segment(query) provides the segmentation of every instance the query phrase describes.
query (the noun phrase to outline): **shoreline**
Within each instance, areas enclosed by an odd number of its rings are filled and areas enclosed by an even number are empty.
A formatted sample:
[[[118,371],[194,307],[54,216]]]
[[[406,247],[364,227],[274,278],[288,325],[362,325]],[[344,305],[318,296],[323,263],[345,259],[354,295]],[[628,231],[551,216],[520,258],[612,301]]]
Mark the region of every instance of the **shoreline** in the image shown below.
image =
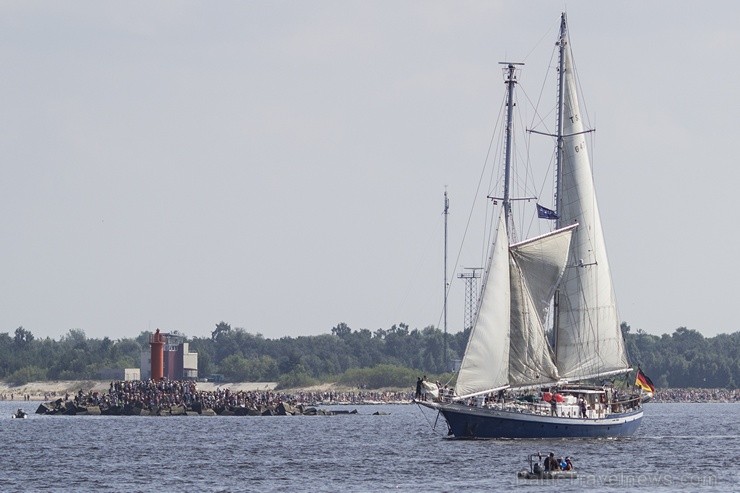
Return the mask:
[[[110,389],[112,380],[62,380],[58,381],[39,381],[13,387],[6,382],[0,380],[0,400],[25,402],[32,401],[44,402],[60,398],[64,399],[66,394],[71,398],[81,390],[85,393],[94,392],[107,393]],[[269,391],[274,392],[278,382],[195,382],[198,390],[207,392],[228,389],[233,392],[264,392]],[[403,392],[412,392],[412,388],[404,389],[397,388],[389,389],[360,389],[332,383],[326,383],[307,387],[288,389],[281,389],[279,393],[324,392],[344,393],[353,392],[382,392],[386,391]]]
[[[111,380],[61,380],[59,381],[39,381],[13,387],[6,382],[0,380],[0,400],[11,401],[46,401],[64,398],[67,393],[71,397],[81,390],[86,393],[95,392],[107,393],[111,384]],[[669,388],[656,390],[652,403],[740,403],[740,390],[734,389]],[[278,382],[196,382],[198,390],[207,391],[214,391],[220,389],[229,389],[234,392],[275,391]],[[339,385],[331,382],[304,388],[286,389],[279,390],[283,393],[318,392],[382,392],[386,391],[401,392],[412,391],[412,388],[374,389],[361,389]]]

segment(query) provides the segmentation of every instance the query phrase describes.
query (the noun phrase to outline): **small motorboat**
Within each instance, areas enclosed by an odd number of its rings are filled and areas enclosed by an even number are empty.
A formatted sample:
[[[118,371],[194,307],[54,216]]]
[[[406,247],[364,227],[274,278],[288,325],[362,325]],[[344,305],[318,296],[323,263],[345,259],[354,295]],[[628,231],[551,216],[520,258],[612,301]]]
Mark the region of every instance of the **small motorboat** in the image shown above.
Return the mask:
[[[554,457],[554,453],[550,453],[550,456],[544,455],[546,463],[540,464],[543,454],[539,453],[530,454],[528,459],[529,465],[529,470],[523,469],[517,473],[517,478],[522,479],[573,479],[577,478],[577,474],[569,457],[566,457],[561,461],[566,464],[565,469],[558,465],[557,469],[549,466],[550,461],[557,461],[560,465],[560,461]]]
[[[20,408],[13,414],[12,413],[12,418],[24,419],[28,417],[27,413]]]

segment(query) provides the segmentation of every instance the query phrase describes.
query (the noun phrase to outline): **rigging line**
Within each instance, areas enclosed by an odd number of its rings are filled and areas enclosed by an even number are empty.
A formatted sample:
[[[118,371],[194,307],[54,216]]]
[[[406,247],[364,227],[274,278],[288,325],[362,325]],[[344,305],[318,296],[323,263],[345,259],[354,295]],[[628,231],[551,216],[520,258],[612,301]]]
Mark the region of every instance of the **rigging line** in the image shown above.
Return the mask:
[[[517,186],[518,193],[522,196],[528,195],[528,181],[530,177],[531,171],[520,151],[518,144],[518,137],[516,137],[517,132],[514,132],[514,156],[513,163],[525,163],[522,165],[516,165],[512,164],[512,180]],[[518,224],[513,228],[511,241],[516,242],[520,241],[517,236],[519,231],[525,231],[524,224],[526,214],[522,213],[523,208],[518,208]]]
[[[559,22],[547,30],[543,35],[535,44],[532,48],[527,54],[521,62],[526,62],[529,56],[543,43],[545,39],[549,39],[552,35],[553,31],[559,28]]]
[[[523,191],[523,195],[527,193],[527,181],[529,177],[528,170],[527,163],[520,151],[519,140],[519,135],[525,135],[523,131],[527,128],[524,122],[523,115],[523,111],[521,110],[517,112],[513,126],[517,127],[519,131],[512,132],[514,153],[513,151],[512,161],[516,163],[525,162],[524,166],[517,166],[513,168],[516,175],[517,181]],[[524,168],[524,173],[519,172],[522,167]],[[517,99],[516,105],[520,106]],[[524,147],[526,148],[526,138]],[[522,181],[522,176],[524,177]]]
[[[476,201],[475,198],[479,196],[485,173],[491,155],[491,151],[497,133],[496,129],[499,127],[502,117],[504,105],[502,104],[500,107],[496,123],[492,132],[483,166],[471,205],[470,210],[458,251],[452,271],[452,276],[448,285],[446,293],[448,295],[455,278],[454,274],[457,270],[465,241],[470,228],[470,224],[472,219]],[[439,327],[443,316],[443,309],[438,319],[437,327]]]
[[[539,199],[547,177],[547,173],[543,174],[539,189],[538,191],[536,187],[537,180],[535,176],[534,169],[531,158],[531,137],[526,130],[526,125],[524,125],[524,119],[519,119],[519,125],[522,127],[520,135],[524,137],[524,143],[525,153],[522,154],[519,147],[516,148],[516,152],[519,157],[519,161],[524,163],[524,169],[523,180],[517,170],[517,178],[521,180],[522,184],[522,196],[532,196]],[[520,218],[520,227],[525,237],[529,236],[533,229],[536,223],[536,215],[524,214]],[[529,223],[525,227],[525,222]]]
[[[572,43],[570,39],[570,32],[568,35],[568,48],[570,52],[570,57],[571,63],[573,67],[573,72],[575,77],[577,88],[579,103],[582,103],[583,107],[582,112],[585,113],[587,125],[586,124],[587,128],[593,129],[594,128],[591,124],[591,118],[590,118],[584,94],[583,88],[581,84],[579,73],[574,56],[573,56],[571,47]]]
[[[417,401],[416,403],[420,411],[425,418],[425,419],[434,433],[439,434],[436,429],[436,424],[433,426],[428,417],[422,408],[421,403],[420,405]],[[439,410],[437,413],[437,419],[439,416]],[[436,419],[435,422],[436,423]]]
[[[535,116],[540,116],[540,120],[535,126],[534,119],[533,119],[531,127],[534,128],[537,126],[542,125],[548,133],[552,133],[546,119],[552,115],[555,110],[555,104],[546,115],[540,115],[538,109],[544,93],[545,87],[550,79],[550,75],[556,56],[559,56],[559,50],[554,47],[551,52],[550,62],[548,64],[548,69],[542,82],[540,93],[535,111]],[[556,159],[557,143],[552,150],[549,163],[546,172],[543,176],[543,180],[538,195],[542,197],[544,190],[546,178],[552,171],[554,177],[554,164]],[[556,192],[555,188],[556,186],[554,179],[552,185],[552,189],[553,205]]]
[[[548,133],[554,133],[548,129],[549,127],[546,122],[546,118],[552,115],[555,109],[556,104],[552,106],[546,115],[540,115],[539,112],[540,104],[544,96],[544,92],[550,78],[550,74],[557,51],[556,49],[552,49],[550,61],[548,64],[548,69],[542,82],[536,105],[534,105],[534,110],[533,118],[531,122],[531,128],[535,128],[540,125],[543,125]],[[539,117],[539,121],[535,124],[534,117]],[[529,97],[525,90],[524,93],[529,102]]]
[[[535,128],[541,125],[547,130],[549,130],[545,118],[553,113],[553,109],[550,109],[546,116],[540,115],[539,109],[550,74],[553,60],[556,54],[556,50],[552,50],[548,71],[542,82],[537,99],[536,104],[522,85],[519,92],[524,95],[529,107],[533,109],[532,116],[530,122],[530,128]],[[532,184],[534,185],[537,181],[534,176],[531,153],[532,149],[532,137],[525,125],[524,131],[525,139],[526,155],[523,159],[526,164],[526,169],[529,173],[527,179],[531,178]],[[533,186],[534,191],[533,196],[542,197],[545,187],[548,182],[548,177],[551,172],[554,160],[554,150],[548,164],[542,176],[539,187]],[[522,223],[522,230],[531,233],[532,229],[537,226],[536,216],[529,216],[529,223],[527,227]]]
[[[523,118],[519,118],[519,124],[521,127],[520,133],[524,138],[524,148],[525,152],[523,154],[519,152],[519,148],[516,149],[518,156],[521,156],[520,160],[525,163],[526,177],[524,188],[525,192],[524,193],[528,195],[526,190],[529,188],[526,183],[531,178],[532,183],[535,182],[533,169],[531,152],[532,148],[531,143],[532,139],[527,130],[527,126]],[[527,97],[527,100],[536,114],[537,109],[532,107],[532,102]],[[533,192],[536,196],[536,192]]]
[[[495,232],[495,228],[494,224],[497,218],[495,206],[490,202],[486,200],[486,206],[484,210],[483,228],[485,239],[481,245],[481,256],[479,265],[486,265],[491,253],[490,250],[493,243],[493,235]],[[503,157],[503,147],[504,143],[502,137],[497,140],[497,147],[494,155],[497,156],[496,161],[498,164],[491,167],[491,172],[488,184],[488,190],[491,191],[499,189],[503,180],[504,167],[500,164]],[[505,106],[505,99],[502,99],[497,127],[497,129],[499,124],[503,127],[503,113]],[[493,134],[500,136],[503,131],[499,129]],[[494,172],[497,172],[496,177],[494,186]]]
[[[536,103],[533,103],[526,90],[522,86],[521,91],[534,110],[530,126],[532,128],[536,128],[542,125],[545,129],[547,133],[552,133],[548,124],[546,118],[552,115],[554,111],[554,107],[545,115],[541,115],[539,111],[540,104],[544,95],[545,88],[550,78],[550,73],[553,65],[553,61],[559,52],[556,48],[551,49],[551,56],[547,72],[544,77],[542,83]],[[542,176],[542,180],[539,190],[535,193],[539,197],[543,196],[545,186],[547,182],[547,178],[550,174],[552,170],[557,150],[553,148],[547,168],[545,172]],[[528,132],[529,136],[527,151],[528,151],[527,162],[531,163],[531,132]],[[535,124],[535,118],[540,119]],[[555,188],[555,182],[551,186]],[[553,198],[555,194],[555,190],[553,190]],[[534,224],[534,217],[532,221]]]
[[[550,156],[547,166],[543,174],[541,183],[539,184],[539,188],[535,190],[534,194],[539,198],[543,197],[543,192],[548,180],[547,178],[551,172],[557,151],[556,147],[553,147]],[[531,163],[531,156],[530,158],[531,146],[532,132],[528,132],[529,136],[528,145],[527,152],[528,150],[527,158],[527,162]],[[535,182],[534,177],[532,177],[532,181]],[[554,197],[554,190],[553,195]]]

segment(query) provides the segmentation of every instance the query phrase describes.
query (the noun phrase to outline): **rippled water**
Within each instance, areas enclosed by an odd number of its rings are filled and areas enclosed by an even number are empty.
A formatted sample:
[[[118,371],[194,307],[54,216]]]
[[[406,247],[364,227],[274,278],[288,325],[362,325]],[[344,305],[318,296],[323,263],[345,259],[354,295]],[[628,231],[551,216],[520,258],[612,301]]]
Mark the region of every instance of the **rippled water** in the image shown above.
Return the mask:
[[[514,488],[530,491],[551,490],[553,485],[516,479],[516,472],[524,467],[527,454],[538,451],[574,456],[579,479],[557,481],[557,491],[581,491],[596,488],[600,491],[735,491],[739,490],[740,404],[647,404],[642,426],[633,438],[616,440],[448,440],[442,419],[432,430],[436,414],[413,405],[353,406],[339,409],[357,409],[358,415],[271,417],[169,417],[43,416],[32,414],[26,420],[9,419],[19,405],[31,414],[39,403],[0,402],[0,436],[5,454],[0,466],[0,491],[185,491],[219,492],[292,490],[325,492],[344,491],[497,491]],[[391,414],[374,416],[376,410]]]

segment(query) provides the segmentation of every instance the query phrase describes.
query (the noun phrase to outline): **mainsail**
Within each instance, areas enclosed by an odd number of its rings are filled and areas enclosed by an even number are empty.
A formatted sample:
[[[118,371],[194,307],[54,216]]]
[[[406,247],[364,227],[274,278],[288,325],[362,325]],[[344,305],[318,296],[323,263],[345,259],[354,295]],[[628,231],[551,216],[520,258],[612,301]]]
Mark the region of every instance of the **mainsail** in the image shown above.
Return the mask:
[[[562,120],[558,205],[558,226],[562,227],[577,222],[581,225],[574,233],[568,265],[559,289],[556,326],[556,363],[561,378],[572,380],[583,379],[618,373],[629,367],[620,328],[615,298],[587,149],[584,128],[578,101],[576,78],[563,14],[561,26],[561,82]]]
[[[510,308],[508,240],[503,212],[499,218],[498,226],[488,269],[482,286],[481,299],[477,317],[471,332],[459,372],[455,389],[456,394],[462,397],[499,389],[508,386],[509,350],[509,318]]]
[[[522,386],[556,382],[559,377],[544,334],[545,319],[550,302],[565,268],[574,225],[510,246],[505,225],[505,213],[501,212],[493,250],[483,287],[479,312],[471,333],[458,377],[456,388],[457,396],[462,397],[489,392],[509,386]]]

